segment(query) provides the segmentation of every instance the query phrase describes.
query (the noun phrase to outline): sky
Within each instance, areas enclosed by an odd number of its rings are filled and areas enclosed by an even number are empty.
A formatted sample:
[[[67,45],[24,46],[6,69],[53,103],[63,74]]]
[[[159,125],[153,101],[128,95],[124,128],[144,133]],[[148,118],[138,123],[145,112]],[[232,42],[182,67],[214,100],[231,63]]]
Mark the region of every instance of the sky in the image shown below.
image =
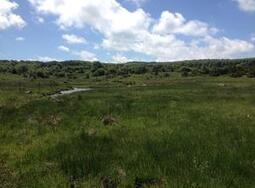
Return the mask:
[[[56,60],[74,60],[97,61],[116,63],[124,63],[130,61],[171,61],[197,59],[234,58],[255,57],[255,0],[131,0],[0,0],[0,59],[31,60],[47,61]]]

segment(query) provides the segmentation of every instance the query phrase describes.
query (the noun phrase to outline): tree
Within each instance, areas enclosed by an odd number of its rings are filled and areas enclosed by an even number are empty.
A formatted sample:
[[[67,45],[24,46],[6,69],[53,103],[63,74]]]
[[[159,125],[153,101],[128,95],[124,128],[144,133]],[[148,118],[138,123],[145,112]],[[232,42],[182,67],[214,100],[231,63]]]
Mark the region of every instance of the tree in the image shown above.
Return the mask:
[[[98,69],[103,67],[103,65],[99,62],[95,62],[92,64],[91,71],[94,72],[98,70]]]
[[[104,76],[106,72],[105,71],[103,68],[99,68],[91,74],[95,77]]]
[[[17,74],[21,75],[25,75],[28,71],[28,66],[26,65],[18,65],[16,69],[17,73]]]

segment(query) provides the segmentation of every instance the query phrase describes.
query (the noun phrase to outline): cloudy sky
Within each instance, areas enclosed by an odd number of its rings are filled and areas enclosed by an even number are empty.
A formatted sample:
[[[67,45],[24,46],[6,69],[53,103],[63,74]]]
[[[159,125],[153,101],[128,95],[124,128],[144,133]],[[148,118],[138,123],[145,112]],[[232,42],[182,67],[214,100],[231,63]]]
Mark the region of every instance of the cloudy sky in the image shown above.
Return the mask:
[[[96,60],[120,63],[133,60],[156,61],[170,61],[188,59],[223,58],[255,57],[255,0],[0,0],[0,59],[29,59],[46,61],[74,59],[85,60]]]

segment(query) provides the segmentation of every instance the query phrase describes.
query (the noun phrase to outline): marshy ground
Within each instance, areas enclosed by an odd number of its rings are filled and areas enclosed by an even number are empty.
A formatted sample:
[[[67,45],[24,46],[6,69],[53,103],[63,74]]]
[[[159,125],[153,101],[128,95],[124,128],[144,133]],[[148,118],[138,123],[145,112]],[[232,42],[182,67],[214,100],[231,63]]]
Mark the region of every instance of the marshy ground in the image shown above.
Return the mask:
[[[86,187],[90,188],[99,187],[154,187],[185,188],[195,187],[204,188],[255,188],[255,83],[253,78],[203,77],[181,78],[167,78],[156,80],[148,80],[143,77],[129,78],[116,82],[111,80],[91,83],[79,81],[65,84],[61,81],[43,80],[30,81],[6,75],[1,77],[0,100],[0,187]],[[77,93],[53,99],[47,95],[71,87],[95,88],[91,91]]]

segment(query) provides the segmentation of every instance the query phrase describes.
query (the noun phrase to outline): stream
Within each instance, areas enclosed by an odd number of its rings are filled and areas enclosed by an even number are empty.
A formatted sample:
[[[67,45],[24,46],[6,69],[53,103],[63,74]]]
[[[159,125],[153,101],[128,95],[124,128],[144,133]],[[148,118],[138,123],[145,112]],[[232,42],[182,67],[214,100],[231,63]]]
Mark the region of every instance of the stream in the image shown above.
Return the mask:
[[[93,89],[87,88],[75,88],[68,90],[64,90],[50,96],[54,98],[57,97],[67,95],[69,95],[75,93],[89,91]]]

